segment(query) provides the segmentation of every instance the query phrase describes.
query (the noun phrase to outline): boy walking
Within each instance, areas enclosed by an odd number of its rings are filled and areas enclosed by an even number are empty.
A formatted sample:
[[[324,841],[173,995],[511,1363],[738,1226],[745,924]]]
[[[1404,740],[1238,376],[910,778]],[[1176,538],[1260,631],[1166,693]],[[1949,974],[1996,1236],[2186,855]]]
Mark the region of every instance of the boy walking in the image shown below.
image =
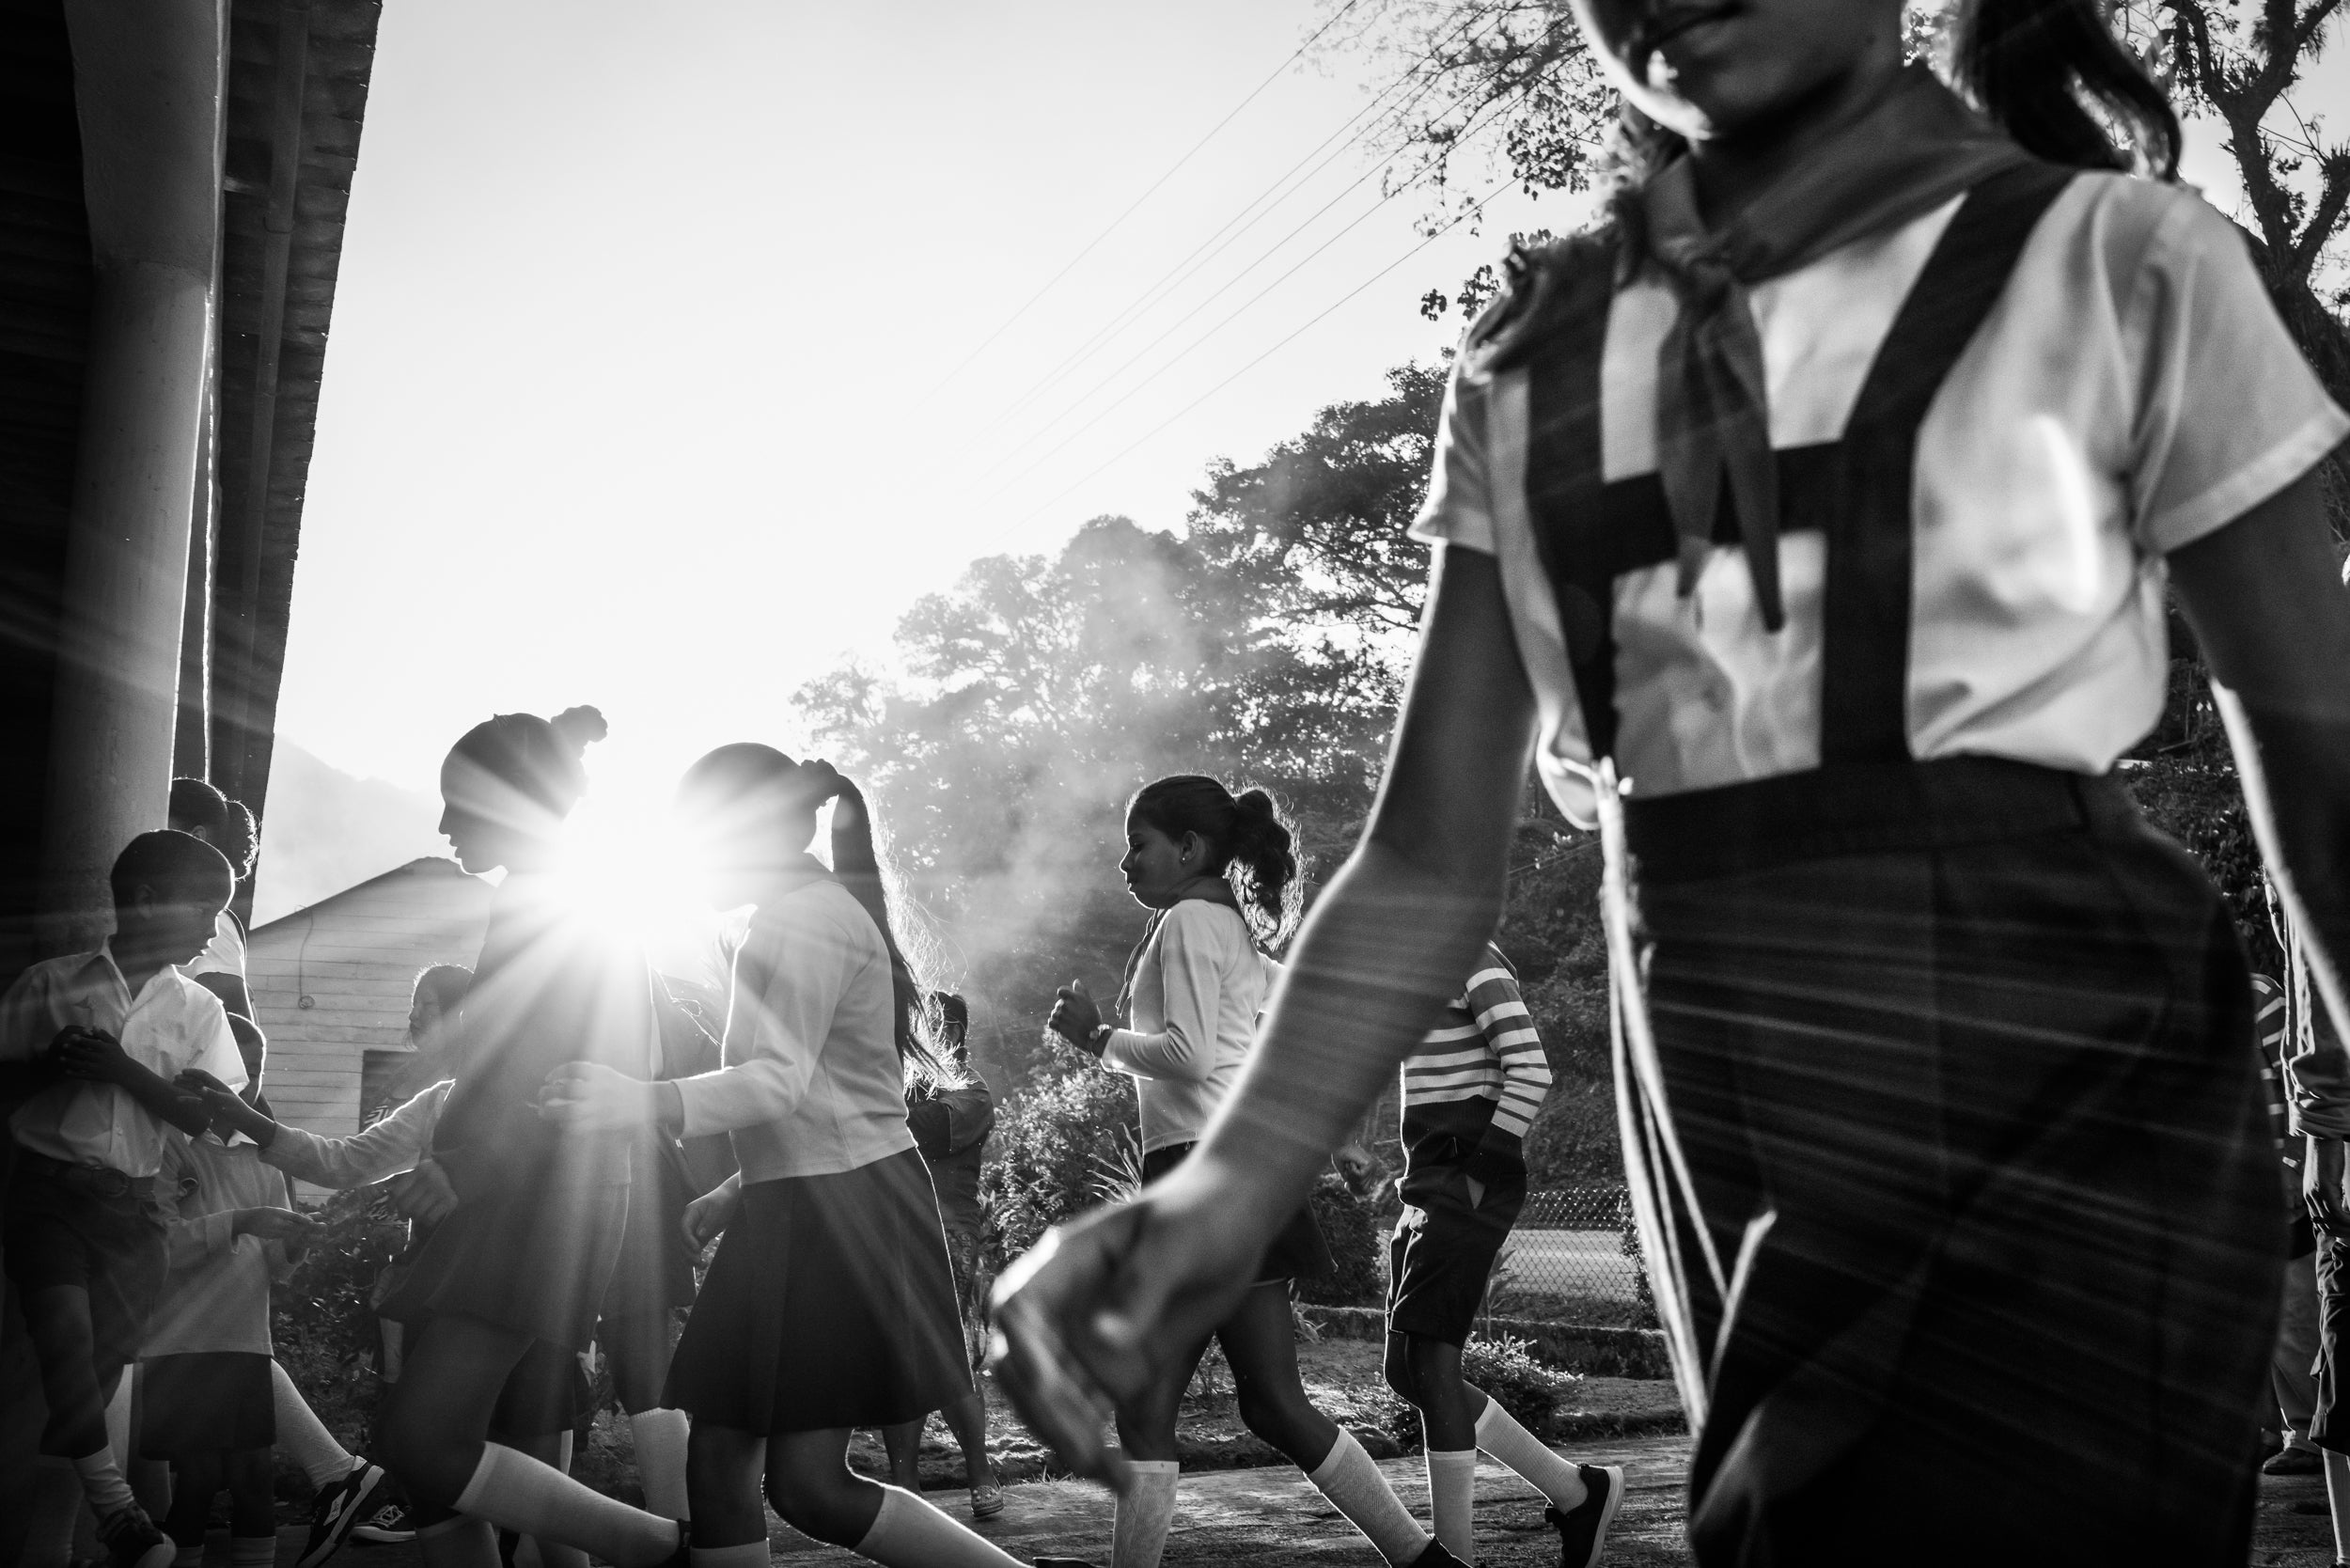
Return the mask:
[[[42,1455],[71,1463],[117,1568],[168,1568],[173,1547],[134,1500],[107,1443],[106,1398],[139,1346],[169,1262],[154,1185],[167,1142],[202,1133],[208,1121],[201,1098],[174,1087],[179,1074],[196,1067],[233,1086],[245,1082],[244,1066],[219,1000],[176,969],[203,950],[233,889],[232,870],[219,853],[191,835],[165,831],[139,835],[119,855],[111,873],[117,930],[99,949],[35,964],[0,998],[0,1058],[53,1077],[8,1119],[17,1161],[0,1218],[7,1274],[18,1289],[49,1406]],[[70,1513],[47,1525],[70,1531]],[[56,1541],[28,1543],[55,1555]]]

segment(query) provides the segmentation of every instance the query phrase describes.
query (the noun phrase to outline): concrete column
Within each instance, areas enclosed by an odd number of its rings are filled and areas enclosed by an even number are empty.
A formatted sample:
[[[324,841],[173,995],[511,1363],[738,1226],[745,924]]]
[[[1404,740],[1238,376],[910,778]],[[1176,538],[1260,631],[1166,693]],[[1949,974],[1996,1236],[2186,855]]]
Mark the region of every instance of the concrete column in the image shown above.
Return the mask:
[[[172,768],[182,624],[216,309],[215,274],[227,25],[226,0],[67,0],[95,273],[85,398],[62,596],[40,937],[48,951],[86,945],[108,926],[105,871],[127,839],[164,823]]]

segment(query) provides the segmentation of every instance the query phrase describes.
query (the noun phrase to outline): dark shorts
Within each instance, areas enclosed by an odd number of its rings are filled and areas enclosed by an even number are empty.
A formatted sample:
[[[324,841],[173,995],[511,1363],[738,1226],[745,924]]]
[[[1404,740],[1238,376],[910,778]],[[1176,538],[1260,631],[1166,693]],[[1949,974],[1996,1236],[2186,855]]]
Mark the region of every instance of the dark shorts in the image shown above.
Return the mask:
[[[2350,1455],[2350,1410],[2343,1409],[2343,1356],[2350,1354],[2350,1240],[2319,1234],[2315,1245],[2314,1260],[2318,1294],[2318,1351],[2312,1370],[2317,1385],[2309,1435],[2314,1446]]]
[[[24,1294],[59,1286],[78,1287],[87,1293],[94,1345],[93,1369],[102,1390],[136,1354],[167,1271],[168,1259],[164,1229],[148,1200],[134,1197],[103,1198],[78,1191],[51,1177],[30,1158],[16,1163],[0,1216],[0,1247],[8,1277]]]
[[[1335,1262],[1308,1202],[1293,1212],[1268,1246],[1258,1271],[1256,1283],[1319,1278],[1335,1272]],[[1185,1143],[1164,1147],[1144,1154],[1140,1171],[1146,1185],[1172,1168],[1190,1153],[1195,1144]]]
[[[275,1441],[274,1401],[271,1356],[258,1354],[218,1352],[157,1356],[143,1363],[138,1449],[144,1458],[162,1461],[208,1452],[271,1447]]]
[[[918,1152],[910,1149],[847,1172],[749,1183],[710,1266],[673,1359],[666,1404],[687,1411],[696,1421],[758,1435],[893,1424],[923,1417],[970,1391],[952,1274],[930,1178]]]
[[[1465,1343],[1483,1298],[1492,1269],[1526,1200],[1527,1182],[1522,1169],[1511,1180],[1487,1183],[1480,1202],[1472,1202],[1468,1177],[1457,1167],[1415,1168],[1407,1176],[1402,1193],[1405,1207],[1390,1240],[1387,1328],[1390,1333],[1411,1335],[1458,1346]]]

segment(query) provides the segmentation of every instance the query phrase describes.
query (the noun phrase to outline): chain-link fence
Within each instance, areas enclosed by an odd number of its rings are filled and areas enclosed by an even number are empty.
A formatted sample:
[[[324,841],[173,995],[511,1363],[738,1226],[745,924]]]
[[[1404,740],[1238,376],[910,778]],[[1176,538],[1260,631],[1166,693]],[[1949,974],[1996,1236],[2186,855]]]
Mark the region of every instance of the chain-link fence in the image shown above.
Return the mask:
[[[1620,1184],[1537,1190],[1529,1194],[1493,1273],[1484,1308],[1488,1316],[1606,1325],[1653,1325],[1653,1311],[1631,1229],[1627,1195]]]

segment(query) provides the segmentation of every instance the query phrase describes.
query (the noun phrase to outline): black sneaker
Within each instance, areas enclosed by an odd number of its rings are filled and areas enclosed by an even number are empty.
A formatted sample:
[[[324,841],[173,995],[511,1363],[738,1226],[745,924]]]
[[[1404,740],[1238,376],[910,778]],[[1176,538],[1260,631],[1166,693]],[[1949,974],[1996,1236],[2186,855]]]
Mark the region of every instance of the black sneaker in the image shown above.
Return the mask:
[[[1470,1568],[1435,1540],[1432,1539],[1428,1546],[1411,1564],[1409,1568]]]
[[[414,1539],[415,1529],[406,1506],[399,1500],[384,1502],[352,1527],[350,1535],[352,1542],[380,1544],[404,1544]]]
[[[1545,1521],[1559,1529],[1561,1542],[1561,1568],[1591,1568],[1600,1561],[1606,1532],[1621,1504],[1622,1493],[1622,1467],[1578,1465],[1577,1470],[1587,1488],[1587,1499],[1573,1511],[1562,1513],[1555,1507],[1545,1509]]]
[[[316,1568],[337,1552],[359,1524],[377,1513],[387,1499],[384,1495],[389,1477],[384,1469],[361,1458],[341,1482],[321,1490],[315,1500],[309,1534],[296,1568]]]
[[[114,1568],[170,1568],[179,1547],[155,1526],[142,1506],[133,1501],[107,1514],[98,1524],[97,1534]]]

